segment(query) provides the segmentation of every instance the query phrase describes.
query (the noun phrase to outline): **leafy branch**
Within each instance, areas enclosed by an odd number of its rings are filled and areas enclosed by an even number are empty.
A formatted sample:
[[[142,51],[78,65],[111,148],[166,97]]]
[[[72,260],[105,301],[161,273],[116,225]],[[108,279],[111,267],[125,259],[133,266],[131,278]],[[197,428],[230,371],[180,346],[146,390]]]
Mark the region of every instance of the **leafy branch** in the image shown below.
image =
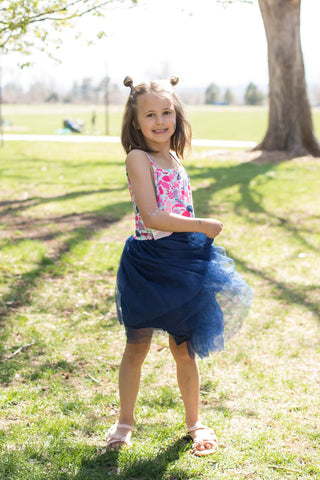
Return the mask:
[[[1,15],[0,26],[0,49],[4,52],[11,50],[16,50],[28,53],[26,47],[33,45],[26,39],[30,33],[45,43],[49,32],[42,24],[51,24],[56,31],[63,27],[72,26],[72,20],[88,14],[103,15],[103,11],[108,5],[123,3],[136,4],[137,0],[63,0],[57,0],[53,1],[47,0],[0,0],[0,11]]]

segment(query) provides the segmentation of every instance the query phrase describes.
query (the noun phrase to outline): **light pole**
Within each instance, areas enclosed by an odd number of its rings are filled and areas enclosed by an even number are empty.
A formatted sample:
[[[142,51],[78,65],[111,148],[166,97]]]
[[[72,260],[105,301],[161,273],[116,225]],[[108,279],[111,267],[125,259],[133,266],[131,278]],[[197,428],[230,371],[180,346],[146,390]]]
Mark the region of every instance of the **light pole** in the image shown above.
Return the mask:
[[[106,136],[110,135],[109,134],[109,85],[110,79],[108,75],[108,69],[106,66],[105,90],[105,128]]]
[[[3,129],[3,125],[2,110],[2,73],[1,58],[1,54],[0,57],[0,129],[1,143],[1,147],[4,147]]]

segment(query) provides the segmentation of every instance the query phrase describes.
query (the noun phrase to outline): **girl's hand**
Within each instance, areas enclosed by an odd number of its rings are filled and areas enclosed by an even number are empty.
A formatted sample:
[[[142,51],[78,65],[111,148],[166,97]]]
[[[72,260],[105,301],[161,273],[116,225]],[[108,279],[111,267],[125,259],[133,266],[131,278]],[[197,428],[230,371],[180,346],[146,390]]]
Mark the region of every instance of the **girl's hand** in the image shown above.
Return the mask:
[[[201,231],[210,238],[214,238],[220,234],[222,230],[223,226],[222,222],[219,221],[215,219],[200,219],[202,228]]]

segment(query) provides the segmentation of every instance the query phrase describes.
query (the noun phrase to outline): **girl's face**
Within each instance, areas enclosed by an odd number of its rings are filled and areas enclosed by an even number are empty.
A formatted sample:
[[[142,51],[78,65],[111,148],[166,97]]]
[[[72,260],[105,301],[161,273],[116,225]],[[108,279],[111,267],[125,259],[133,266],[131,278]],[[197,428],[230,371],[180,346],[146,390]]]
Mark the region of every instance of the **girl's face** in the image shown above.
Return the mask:
[[[170,140],[175,131],[176,125],[176,115],[173,102],[169,94],[167,95],[159,96],[153,93],[148,93],[140,96],[137,99],[137,126],[141,131],[146,141],[151,148],[166,144],[166,142],[170,148]]]

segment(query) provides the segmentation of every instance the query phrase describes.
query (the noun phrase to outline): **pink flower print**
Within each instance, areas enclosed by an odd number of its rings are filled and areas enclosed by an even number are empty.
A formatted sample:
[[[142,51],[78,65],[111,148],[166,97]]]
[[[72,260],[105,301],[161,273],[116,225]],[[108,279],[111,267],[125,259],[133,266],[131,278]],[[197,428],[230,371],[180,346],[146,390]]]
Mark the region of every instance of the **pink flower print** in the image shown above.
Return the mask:
[[[165,175],[162,177],[162,180],[166,182],[170,182],[172,178],[171,176]]]
[[[137,225],[137,229],[140,231],[141,231],[144,229],[144,225],[143,224],[139,219],[136,224]]]
[[[182,216],[187,217],[191,217],[191,213],[188,211],[184,211],[182,214]]]
[[[183,206],[181,203],[175,203],[172,207],[172,209],[174,209],[179,212],[180,212],[180,211]]]
[[[171,199],[173,199],[173,192],[169,190],[168,192],[167,190],[167,197]]]
[[[181,215],[180,207],[178,208],[174,208],[173,207],[172,212],[178,215]]]
[[[170,212],[172,209],[172,205],[170,201],[171,200],[167,200],[164,205],[166,211]]]
[[[159,182],[159,186],[160,185],[164,188],[168,190],[169,188],[170,190],[171,184],[162,180]]]

